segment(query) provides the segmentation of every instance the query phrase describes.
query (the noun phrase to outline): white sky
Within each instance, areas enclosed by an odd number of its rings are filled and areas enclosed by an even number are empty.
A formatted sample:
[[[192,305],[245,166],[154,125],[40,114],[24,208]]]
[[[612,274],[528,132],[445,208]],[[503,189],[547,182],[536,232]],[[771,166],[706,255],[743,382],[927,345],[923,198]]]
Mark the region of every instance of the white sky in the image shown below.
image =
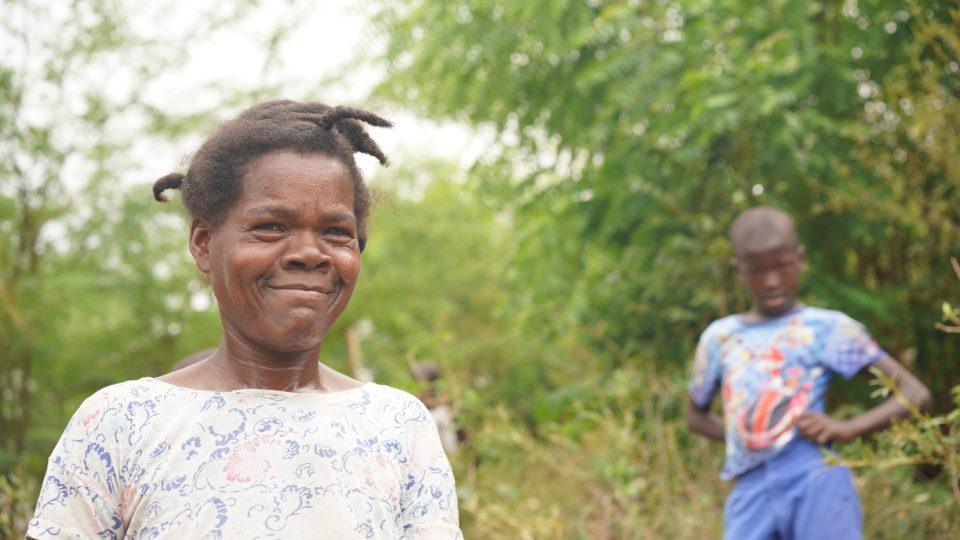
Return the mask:
[[[215,86],[234,88],[250,88],[264,85],[279,85],[278,97],[300,98],[309,96],[329,104],[348,104],[365,107],[364,98],[384,74],[374,66],[356,65],[356,57],[378,46],[367,26],[367,18],[355,0],[329,0],[301,3],[300,11],[289,9],[289,5],[298,3],[285,0],[265,0],[255,16],[240,25],[214,35],[210,41],[192,53],[181,74],[174,74],[156,89],[155,102],[162,102],[164,96],[169,96],[164,110],[187,112],[199,103],[214,104],[220,98],[214,93],[204,96],[195,94],[197,88]],[[475,131],[453,122],[439,123],[417,119],[414,115],[399,108],[385,110],[381,107],[366,107],[393,121],[396,127],[390,129],[371,128],[371,133],[393,162],[400,163],[405,156],[428,155],[459,161],[464,167],[472,163],[489,141],[478,136]],[[262,68],[267,54],[260,45],[278,24],[295,24],[266,73]],[[155,177],[166,173],[183,160],[186,152],[193,151],[193,147],[173,149],[181,154],[157,165]],[[184,9],[176,17],[195,17],[198,5],[216,6],[216,1],[192,2],[188,0],[178,0],[177,6]],[[375,179],[381,169],[373,158],[358,156],[359,164],[369,178]],[[138,150],[145,165],[157,156],[156,148]],[[338,82],[324,85],[320,82],[335,78]],[[175,17],[164,18],[172,23]],[[181,99],[190,94],[191,100]]]
[[[383,71],[369,63],[357,62],[362,53],[372,54],[381,44],[368,28],[363,2],[344,0],[261,0],[258,7],[229,25],[188,44],[189,55],[176,67],[147,82],[143,93],[147,101],[165,113],[183,114],[216,108],[232,92],[268,87],[275,89],[263,98],[316,99],[332,105],[347,104],[367,108],[395,122],[394,129],[371,128],[371,133],[394,163],[400,164],[416,155],[446,158],[469,166],[489,144],[491,136],[481,137],[478,132],[452,122],[439,123],[421,120],[401,108],[386,109],[366,103],[365,97],[383,75]],[[132,50],[106,55],[72,75],[63,96],[51,85],[44,86],[42,69],[52,57],[46,44],[64,40],[75,27],[74,20],[87,21],[86,2],[68,3],[63,0],[28,0],[23,4],[0,5],[0,15],[25,36],[5,35],[0,24],[0,62],[28,75],[25,116],[31,124],[53,124],[66,140],[80,140],[82,147],[93,134],[72,130],[67,119],[85,109],[84,97],[87,93],[102,94],[120,104],[138,80],[136,63],[145,57]],[[143,136],[142,119],[126,115],[111,121],[106,132],[108,140],[132,141],[132,147],[120,157],[121,180],[127,184],[144,184],[172,171],[184,168],[187,156],[203,141],[204,132],[172,142]],[[166,45],[205,20],[204,13],[228,13],[243,1],[202,0],[120,0],[116,3],[126,12],[125,20],[134,34]],[[64,168],[62,181],[70,192],[82,187],[92,171],[92,163],[77,155]],[[268,62],[264,45],[278,25],[289,28],[272,62]],[[357,163],[374,183],[382,170],[373,158],[360,155]],[[230,109],[220,108],[224,120],[253,103],[243,102]]]
[[[332,105],[345,104],[367,108],[395,122],[392,129],[370,128],[371,134],[395,165],[403,165],[418,156],[446,159],[467,167],[490,146],[494,135],[488,130],[475,130],[454,122],[423,121],[401,107],[370,106],[364,99],[383,75],[383,69],[357,60],[364,52],[370,57],[382,44],[369,29],[364,0],[258,0],[258,7],[229,25],[188,44],[189,57],[144,84],[144,99],[165,114],[184,114],[213,109],[222,111],[222,120],[253,104],[245,101],[228,110],[219,105],[234,92],[268,87],[276,90],[263,98],[315,99]],[[64,44],[77,29],[76,20],[92,24],[87,1],[25,0],[11,3],[0,2],[0,65],[9,65],[27,81],[22,112],[25,124],[54,126],[54,138],[86,148],[102,134],[86,132],[69,121],[86,110],[85,95],[105,95],[111,104],[123,103],[139,79],[137,62],[149,57],[127,49],[97,57],[95,62],[80,64],[82,69],[72,71],[63,89],[45,82],[44,67],[57,60],[55,44]],[[173,141],[144,135],[143,119],[128,114],[115,116],[104,131],[104,140],[131,143],[109,165],[125,185],[150,185],[159,177],[176,170],[184,171],[189,156],[207,135],[201,132]],[[225,2],[221,0],[116,0],[133,34],[160,44],[161,50],[201,23],[207,13],[228,13],[244,1]],[[82,153],[74,153],[62,167],[59,179],[69,194],[79,192],[95,172],[95,164]],[[373,157],[357,155],[358,164],[372,185],[393,169],[382,169]],[[289,27],[273,62],[268,63],[264,45],[278,25]],[[45,174],[44,166],[21,154],[23,170],[39,184]],[[55,244],[64,238],[65,223],[54,221],[45,226],[43,236]],[[15,188],[0,182],[0,191]]]

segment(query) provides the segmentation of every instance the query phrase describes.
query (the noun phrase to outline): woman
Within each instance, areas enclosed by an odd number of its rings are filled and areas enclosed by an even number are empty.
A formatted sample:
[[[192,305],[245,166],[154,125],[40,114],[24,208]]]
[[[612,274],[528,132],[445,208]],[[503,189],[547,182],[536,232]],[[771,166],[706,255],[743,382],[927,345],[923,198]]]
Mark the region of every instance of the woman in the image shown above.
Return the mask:
[[[359,109],[277,100],[257,105],[219,128],[192,159],[187,174],[169,174],[154,184],[154,197],[163,202],[165,189],[179,189],[192,218],[188,245],[199,269],[208,277],[218,305],[224,335],[218,347],[206,360],[160,377],[125,382],[102,389],[80,405],[51,456],[34,519],[27,530],[30,538],[454,538],[460,536],[453,476],[428,411],[414,396],[385,386],[358,382],[318,362],[323,337],[348,303],[359,276],[361,252],[365,246],[369,196],[352,154],[363,151],[386,165],[386,158],[358,121],[387,128],[388,121]]]

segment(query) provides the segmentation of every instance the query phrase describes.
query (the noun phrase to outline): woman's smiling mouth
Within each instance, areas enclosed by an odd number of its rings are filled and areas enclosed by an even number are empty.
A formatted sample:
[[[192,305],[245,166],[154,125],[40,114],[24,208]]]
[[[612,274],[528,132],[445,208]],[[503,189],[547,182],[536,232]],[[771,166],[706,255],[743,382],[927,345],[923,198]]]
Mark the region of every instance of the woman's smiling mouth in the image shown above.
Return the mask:
[[[307,285],[305,284],[286,284],[282,285],[269,285],[265,287],[289,296],[311,300],[317,300],[337,292],[339,288],[334,286]]]

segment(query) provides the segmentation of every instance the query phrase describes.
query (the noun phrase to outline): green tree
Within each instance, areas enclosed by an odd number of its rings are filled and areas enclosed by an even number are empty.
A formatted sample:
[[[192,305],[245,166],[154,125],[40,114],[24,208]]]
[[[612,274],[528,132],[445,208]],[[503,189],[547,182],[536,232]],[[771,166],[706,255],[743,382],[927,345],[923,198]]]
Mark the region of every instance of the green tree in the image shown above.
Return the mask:
[[[933,330],[929,309],[950,287],[939,265],[950,253],[958,224],[957,113],[960,14],[949,3],[930,1],[771,2],[559,1],[502,2],[412,0],[381,3],[376,22],[388,39],[382,59],[390,74],[377,90],[381,97],[417,107],[423,114],[493,127],[500,138],[474,170],[492,198],[514,211],[522,244],[512,269],[530,289],[516,301],[546,308],[531,311],[531,323],[548,332],[563,333],[563,321],[589,326],[596,337],[660,362],[684,363],[697,334],[710,319],[744,308],[744,296],[730,276],[724,231],[735,213],[755,203],[783,206],[796,217],[811,257],[806,298],[863,319],[895,354],[914,349],[923,361],[917,368],[935,385],[959,372],[947,360],[956,349]]]
[[[466,423],[476,428],[494,404],[509,403],[517,420],[533,427],[557,413],[549,404],[552,391],[571,380],[591,375],[590,362],[582,362],[570,352],[577,350],[575,335],[548,345],[530,336],[521,324],[523,314],[514,309],[510,301],[517,292],[509,265],[515,242],[515,232],[510,221],[483,200],[476,187],[465,182],[465,173],[450,163],[414,160],[379,174],[374,184],[383,199],[373,212],[369,245],[364,253],[361,280],[351,304],[329,336],[322,355],[324,361],[349,370],[344,337],[348,329],[368,329],[362,340],[362,355],[378,381],[417,391],[408,372],[412,362],[428,360],[442,366],[444,391],[457,400]]]
[[[70,136],[89,135],[105,127],[107,103],[102,94],[69,87],[78,83],[78,72],[132,38],[124,34],[117,10],[102,1],[76,5],[85,15],[83,23],[68,25],[56,36],[33,30],[43,22],[66,18],[56,7],[39,3],[3,4],[3,34],[13,39],[5,44],[5,59],[0,66],[0,153],[0,228],[4,233],[0,246],[0,301],[3,307],[0,323],[0,348],[3,352],[0,382],[4,397],[0,411],[0,431],[4,438],[0,456],[0,470],[4,470],[12,458],[21,455],[26,448],[36,373],[37,350],[43,340],[44,308],[55,299],[44,289],[45,254],[53,249],[50,239],[43,236],[48,224],[64,215],[69,199],[64,183],[66,161],[85,150],[98,154],[93,161],[104,166],[109,147],[104,137],[80,148]]]
[[[222,102],[243,101],[269,91],[269,87],[213,89],[220,102],[171,112],[156,105],[160,75],[175,73],[193,48],[218,32],[258,16],[258,1],[247,0],[209,9],[191,4],[192,16],[181,17],[179,26],[165,29],[145,24],[143,18],[177,9],[177,2],[145,4],[118,0],[83,0],[66,4],[31,0],[0,3],[0,222],[0,473],[19,462],[35,474],[77,401],[101,385],[131,376],[156,373],[176,360],[180,330],[190,319],[190,292],[180,290],[187,281],[195,291],[200,287],[187,268],[183,242],[186,227],[177,210],[155,208],[147,188],[141,185],[134,194],[127,187],[137,144],[162,146],[213,124]],[[264,50],[276,51],[290,27],[281,16],[276,28],[266,28]],[[294,3],[289,6],[290,21],[305,5]],[[199,95],[212,90],[202,85],[194,90]],[[276,59],[268,53],[264,61],[269,65]]]

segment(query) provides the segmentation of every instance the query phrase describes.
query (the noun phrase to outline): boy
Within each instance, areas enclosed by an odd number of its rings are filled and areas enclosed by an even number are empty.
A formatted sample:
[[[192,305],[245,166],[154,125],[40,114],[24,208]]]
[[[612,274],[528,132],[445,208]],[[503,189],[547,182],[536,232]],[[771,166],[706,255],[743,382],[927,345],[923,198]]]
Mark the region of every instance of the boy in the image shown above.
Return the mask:
[[[922,409],[929,405],[930,393],[919,380],[876,345],[863,326],[840,312],[805,306],[795,299],[806,258],[789,215],[771,207],[756,207],[739,215],[730,228],[737,277],[744,283],[752,299],[751,311],[717,320],[704,331],[698,343],[689,390],[691,401],[686,420],[691,431],[726,443],[726,459],[720,475],[723,480],[737,480],[723,511],[725,539],[854,539],[862,537],[860,503],[848,468],[825,466],[819,446],[845,442],[887,427],[894,418],[906,416],[909,410],[894,397],[852,418],[839,420],[823,414],[824,394],[833,375],[838,374],[847,379],[859,373],[869,376],[872,365],[894,380],[905,398]],[[723,421],[708,411],[718,389],[723,405]]]

